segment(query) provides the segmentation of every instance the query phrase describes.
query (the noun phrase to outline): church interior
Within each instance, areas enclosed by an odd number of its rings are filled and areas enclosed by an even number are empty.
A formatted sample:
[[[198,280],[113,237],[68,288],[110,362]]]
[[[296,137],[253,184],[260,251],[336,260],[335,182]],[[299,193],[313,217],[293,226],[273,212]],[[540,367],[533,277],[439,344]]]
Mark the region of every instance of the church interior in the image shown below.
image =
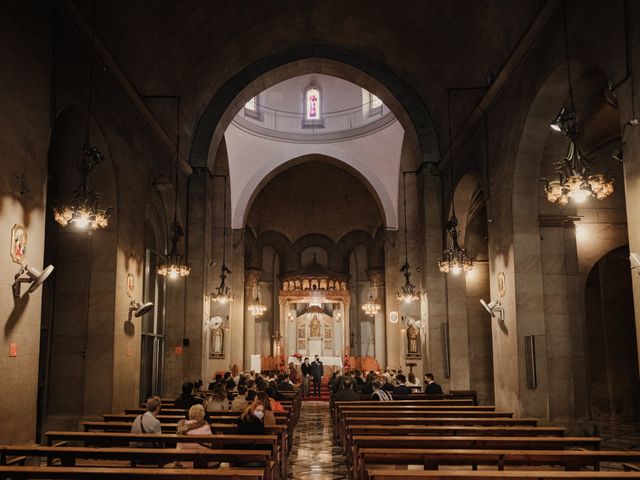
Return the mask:
[[[554,478],[640,478],[640,115],[640,4],[632,0],[575,0],[271,1],[1,0],[0,5],[0,315],[0,478],[181,478],[185,477],[354,479],[470,478],[498,468],[509,479],[553,472]],[[292,391],[283,393],[266,462],[256,461],[234,430],[239,417],[206,415],[216,440],[207,453],[185,447],[175,435],[179,419],[196,420],[172,403],[187,383],[200,379],[208,396],[225,373],[237,382],[226,391],[231,402],[243,382],[300,376]],[[128,452],[130,426],[156,396],[163,400],[160,413],[166,452]],[[398,386],[409,373],[421,382],[430,373],[443,391],[432,398],[420,388],[389,402],[374,402],[358,388],[357,373]],[[321,400],[311,398],[301,369],[305,357],[321,360]],[[515,454],[525,449],[555,451],[561,460]],[[335,396],[352,389],[361,396],[349,407]],[[232,459],[232,448],[247,454],[249,469]],[[112,447],[88,456],[78,445]],[[157,465],[135,467],[134,457]],[[125,443],[107,443],[108,431]],[[105,459],[128,464],[103,467]],[[488,451],[480,460],[474,447]]]

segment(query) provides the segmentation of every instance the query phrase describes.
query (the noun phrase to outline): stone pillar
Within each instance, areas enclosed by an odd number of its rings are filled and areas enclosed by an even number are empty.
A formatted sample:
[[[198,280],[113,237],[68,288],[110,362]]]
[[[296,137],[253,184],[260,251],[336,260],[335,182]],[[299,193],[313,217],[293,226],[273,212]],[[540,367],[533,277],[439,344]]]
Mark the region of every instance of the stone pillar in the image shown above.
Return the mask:
[[[252,313],[248,310],[249,305],[254,303],[256,296],[256,289],[262,273],[262,270],[252,269],[247,269],[244,273],[244,301],[246,306],[243,311],[244,319],[244,365],[250,365],[251,355],[256,354],[256,325],[255,318]]]
[[[587,393],[584,348],[584,338],[578,267],[574,217],[558,216],[542,216],[540,220],[542,273],[544,296],[544,307],[547,369],[538,381],[547,381],[549,417],[553,423],[571,424],[576,418],[584,418],[587,413]]]
[[[379,357],[385,353],[385,319],[387,315],[385,300],[385,273],[384,269],[371,269],[367,271],[371,285],[374,290],[375,294],[374,298],[376,302],[380,304],[381,308],[378,314],[375,315],[374,319],[374,357],[380,361]]]
[[[244,346],[245,329],[244,328],[244,313],[245,309],[244,296],[244,246],[243,231],[240,229],[234,229],[229,242],[233,247],[231,249],[231,274],[227,279],[234,294],[235,298],[229,308],[230,313],[229,317],[230,355],[230,368],[236,365],[241,370],[249,368],[249,363],[245,363]]]
[[[389,322],[391,312],[396,312],[399,319],[400,313],[400,307],[397,298],[397,291],[399,290],[400,278],[398,256],[398,242],[399,236],[396,231],[387,231],[387,242],[385,242],[385,287],[385,303],[387,307],[385,323],[385,357],[377,359],[381,368],[399,368],[401,359],[401,334],[400,330],[401,326],[400,321],[393,323]]]
[[[347,300],[343,305],[343,348],[341,354],[341,358],[344,358],[344,355],[347,354],[351,355],[350,340],[350,314],[349,301]]]
[[[444,276],[439,270],[437,262],[441,257],[443,246],[443,237],[441,183],[439,173],[423,167],[418,174],[418,184],[419,208],[423,223],[422,240],[423,252],[422,268],[423,286],[427,299],[427,306],[425,330],[426,337],[423,359],[423,367],[425,372],[432,372],[446,391],[450,380],[444,376],[445,354],[443,350],[442,333],[443,324],[447,323],[447,308],[446,281]]]
[[[470,370],[469,333],[466,302],[466,285],[464,273],[456,274],[450,272],[447,274],[440,274],[446,276],[448,318],[449,328],[449,341],[450,363],[451,374],[450,381],[450,389],[455,390],[470,390]]]

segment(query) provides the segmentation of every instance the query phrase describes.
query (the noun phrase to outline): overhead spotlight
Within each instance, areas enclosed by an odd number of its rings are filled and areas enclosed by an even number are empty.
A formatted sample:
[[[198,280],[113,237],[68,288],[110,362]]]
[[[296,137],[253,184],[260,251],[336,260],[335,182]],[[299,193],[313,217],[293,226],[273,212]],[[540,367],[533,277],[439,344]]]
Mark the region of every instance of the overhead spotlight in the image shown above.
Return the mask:
[[[129,309],[130,314],[136,317],[140,317],[149,312],[154,306],[153,302],[142,303],[132,300],[130,304]]]
[[[571,111],[567,111],[563,106],[559,113],[555,116],[553,120],[550,124],[550,128],[557,132],[563,132],[565,129],[565,124],[570,120],[575,118],[575,113]]]
[[[21,297],[21,283],[31,283],[27,292],[29,294],[34,292],[47,279],[54,269],[52,265],[47,266],[42,272],[35,268],[24,265],[15,276],[14,279],[13,289],[14,297]]]
[[[631,252],[629,257],[631,264],[631,269],[635,269],[638,274],[640,274],[640,255],[639,253]]]
[[[488,303],[481,299],[480,298],[480,302],[488,313],[493,317],[495,317],[497,312],[499,314],[500,320],[503,320],[503,315],[504,311],[501,304],[499,300],[496,300],[492,302]]]

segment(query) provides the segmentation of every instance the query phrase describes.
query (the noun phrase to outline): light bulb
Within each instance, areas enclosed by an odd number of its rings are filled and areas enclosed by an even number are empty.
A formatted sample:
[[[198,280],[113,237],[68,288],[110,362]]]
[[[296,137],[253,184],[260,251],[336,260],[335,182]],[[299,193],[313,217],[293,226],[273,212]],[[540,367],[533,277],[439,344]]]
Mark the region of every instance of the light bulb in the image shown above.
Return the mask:
[[[590,192],[587,190],[582,189],[575,191],[572,197],[577,203],[582,203],[590,196]]]
[[[89,219],[86,215],[81,215],[74,220],[74,224],[80,229],[86,229],[89,225]]]
[[[171,269],[169,273],[169,277],[172,279],[176,279],[178,276],[179,275],[177,270],[173,267],[171,267]]]
[[[454,265],[451,271],[454,274],[459,274],[461,272],[461,268],[458,264]]]

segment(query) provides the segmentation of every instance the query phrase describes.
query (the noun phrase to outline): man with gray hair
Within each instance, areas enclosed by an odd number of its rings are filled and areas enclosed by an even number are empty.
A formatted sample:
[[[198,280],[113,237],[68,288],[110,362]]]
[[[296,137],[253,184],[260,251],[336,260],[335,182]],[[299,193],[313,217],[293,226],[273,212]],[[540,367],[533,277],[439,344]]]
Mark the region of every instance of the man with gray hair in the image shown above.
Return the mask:
[[[147,411],[143,414],[136,417],[133,422],[131,429],[131,433],[136,434],[162,434],[160,421],[156,418],[161,409],[161,399],[157,396],[147,398],[146,405]],[[156,447],[152,442],[131,442],[130,446],[135,448]]]

